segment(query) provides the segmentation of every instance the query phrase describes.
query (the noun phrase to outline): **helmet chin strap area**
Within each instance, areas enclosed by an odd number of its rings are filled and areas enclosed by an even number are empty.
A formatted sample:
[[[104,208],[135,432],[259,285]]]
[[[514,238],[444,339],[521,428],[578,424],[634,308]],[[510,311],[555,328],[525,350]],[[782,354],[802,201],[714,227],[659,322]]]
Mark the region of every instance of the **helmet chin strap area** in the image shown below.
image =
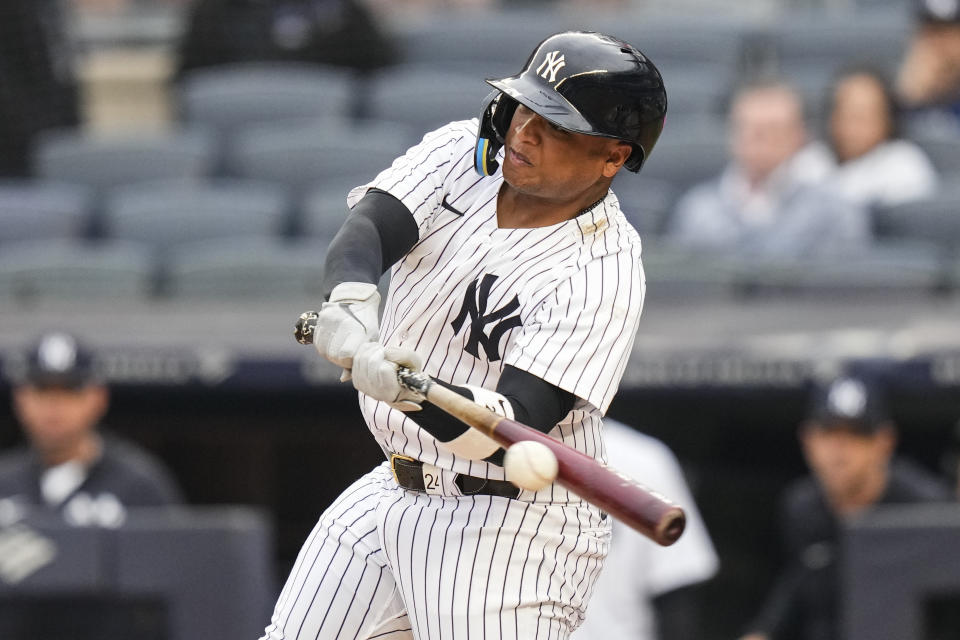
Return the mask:
[[[477,173],[483,176],[493,175],[499,167],[496,157],[505,142],[505,133],[508,126],[518,105],[516,101],[498,90],[494,90],[485,98],[481,114],[474,156],[474,166]]]

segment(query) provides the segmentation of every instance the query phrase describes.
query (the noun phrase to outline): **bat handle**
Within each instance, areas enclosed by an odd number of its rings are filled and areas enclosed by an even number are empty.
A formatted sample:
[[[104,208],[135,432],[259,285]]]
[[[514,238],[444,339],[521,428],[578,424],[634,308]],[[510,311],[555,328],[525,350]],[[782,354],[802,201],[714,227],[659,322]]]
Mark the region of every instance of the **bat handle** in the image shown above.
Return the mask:
[[[408,389],[426,396],[429,389],[434,383],[430,377],[422,372],[416,372],[406,367],[400,367],[398,371],[398,380]],[[295,325],[293,334],[297,342],[304,345],[309,345],[313,343],[315,329],[319,313],[315,311],[306,311],[300,315]]]
[[[313,343],[314,331],[319,314],[315,311],[306,311],[300,315],[296,323],[293,334],[298,343],[305,345],[309,345]]]
[[[416,372],[406,367],[399,367],[397,373],[398,379],[403,386],[410,390],[420,394],[426,397],[431,386],[434,386],[434,381],[426,374],[422,372]]]

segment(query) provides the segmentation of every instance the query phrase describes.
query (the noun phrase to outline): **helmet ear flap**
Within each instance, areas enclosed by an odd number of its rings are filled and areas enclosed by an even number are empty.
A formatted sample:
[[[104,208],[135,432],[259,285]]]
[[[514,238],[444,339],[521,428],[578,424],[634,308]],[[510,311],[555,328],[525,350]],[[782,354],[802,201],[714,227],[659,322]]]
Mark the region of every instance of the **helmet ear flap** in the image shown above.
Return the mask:
[[[481,176],[488,176],[494,174],[500,166],[495,157],[505,142],[506,133],[518,104],[517,101],[497,90],[493,90],[485,99],[480,119],[474,158],[475,169]]]
[[[642,148],[636,144],[631,144],[632,152],[626,161],[623,166],[629,171],[636,173],[638,173],[644,163],[646,154]]]

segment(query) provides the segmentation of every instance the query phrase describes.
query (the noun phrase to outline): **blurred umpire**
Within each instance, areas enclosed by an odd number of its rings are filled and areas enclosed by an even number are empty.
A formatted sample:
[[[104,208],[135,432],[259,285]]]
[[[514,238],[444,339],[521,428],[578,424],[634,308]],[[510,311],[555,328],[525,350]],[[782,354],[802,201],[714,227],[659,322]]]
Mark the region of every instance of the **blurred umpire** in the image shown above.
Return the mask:
[[[11,368],[14,410],[22,425],[27,442],[24,446],[0,455],[0,503],[18,512],[34,508],[57,511],[70,525],[116,527],[123,523],[128,508],[170,505],[181,501],[180,492],[170,472],[150,454],[133,444],[101,431],[98,426],[109,405],[109,391],[97,374],[93,354],[73,336],[62,332],[49,332],[31,345],[17,365]]]
[[[839,640],[840,630],[838,551],[844,520],[862,511],[887,504],[950,501],[952,493],[936,476],[894,455],[897,440],[894,426],[887,413],[881,390],[876,380],[861,376],[843,375],[815,388],[807,420],[800,426],[799,437],[803,454],[811,473],[788,487],[781,500],[782,541],[785,553],[784,565],[759,614],[751,624],[742,640]]]

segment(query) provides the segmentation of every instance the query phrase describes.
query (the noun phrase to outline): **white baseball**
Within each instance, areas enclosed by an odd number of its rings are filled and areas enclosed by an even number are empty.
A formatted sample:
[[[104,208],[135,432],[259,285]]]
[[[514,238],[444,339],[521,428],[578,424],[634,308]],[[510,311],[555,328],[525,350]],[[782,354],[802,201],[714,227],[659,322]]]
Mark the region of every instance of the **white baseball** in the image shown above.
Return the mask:
[[[558,472],[558,462],[552,451],[545,445],[539,442],[526,440],[515,443],[507,449],[504,459],[504,466],[507,479],[520,488],[531,491],[537,491],[545,487],[554,481]]]

